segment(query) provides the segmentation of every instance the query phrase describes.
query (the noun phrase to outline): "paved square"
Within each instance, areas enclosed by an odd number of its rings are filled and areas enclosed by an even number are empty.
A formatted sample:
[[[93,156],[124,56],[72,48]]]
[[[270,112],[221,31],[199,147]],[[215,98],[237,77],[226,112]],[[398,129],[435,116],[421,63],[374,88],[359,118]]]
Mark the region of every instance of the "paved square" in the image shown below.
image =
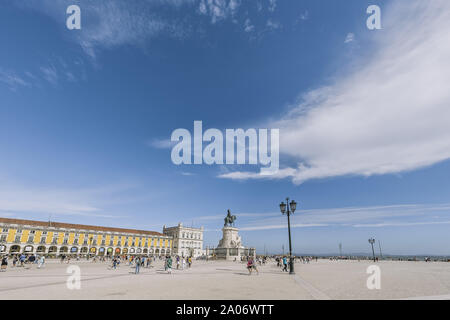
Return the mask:
[[[57,261],[48,261],[44,269],[37,269],[37,266],[8,268],[7,272],[0,272],[0,300],[13,299],[398,299],[419,297],[424,298],[450,299],[450,263],[440,262],[402,262],[382,261],[376,264],[381,268],[381,290],[369,290],[365,284],[369,275],[365,272],[371,261],[332,261],[321,259],[307,264],[296,263],[296,275],[292,276],[281,271],[272,260],[259,268],[259,276],[255,273],[249,276],[244,264],[237,262],[215,261],[194,261],[192,268],[185,270],[173,270],[172,274],[167,274],[163,268],[163,261],[156,261],[151,269],[141,268],[140,274],[134,275],[134,267],[123,264],[116,270],[112,270],[109,263],[99,262],[71,261],[70,265],[79,265],[81,272],[81,290],[69,290],[66,283],[70,274],[66,273],[68,264]]]

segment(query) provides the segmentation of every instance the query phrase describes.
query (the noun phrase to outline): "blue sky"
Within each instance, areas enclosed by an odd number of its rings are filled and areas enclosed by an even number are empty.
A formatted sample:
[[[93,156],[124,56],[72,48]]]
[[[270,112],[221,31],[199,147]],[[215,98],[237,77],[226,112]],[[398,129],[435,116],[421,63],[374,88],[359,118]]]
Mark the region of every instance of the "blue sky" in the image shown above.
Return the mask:
[[[83,1],[69,0],[6,1],[0,3],[0,149],[0,216],[61,221],[156,230],[181,222],[205,227],[205,245],[217,245],[227,208],[236,216],[245,244],[275,252],[287,247],[286,218],[279,213],[278,204],[288,196],[300,203],[293,219],[293,245],[296,252],[326,253],[337,252],[340,241],[345,252],[370,252],[368,237],[379,239],[386,254],[449,254],[450,206],[450,125],[450,100],[449,1],[325,1],[213,0]],[[170,134],[179,127],[193,131],[193,120],[202,120],[204,128],[280,128],[280,172],[272,177],[260,177],[256,165],[173,165],[170,156]],[[65,23],[67,6],[77,4],[81,7],[82,30],[68,30]],[[368,5],[378,4],[382,11],[382,30],[369,31],[366,26]]]

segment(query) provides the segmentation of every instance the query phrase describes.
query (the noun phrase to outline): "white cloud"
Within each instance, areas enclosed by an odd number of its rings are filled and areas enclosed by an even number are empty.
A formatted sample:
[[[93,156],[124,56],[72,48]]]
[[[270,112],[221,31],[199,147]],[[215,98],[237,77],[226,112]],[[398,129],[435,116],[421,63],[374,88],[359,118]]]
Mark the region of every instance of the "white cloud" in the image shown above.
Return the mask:
[[[0,83],[3,83],[8,86],[10,90],[15,91],[16,91],[18,87],[27,87],[31,85],[21,77],[15,73],[13,72],[8,71],[4,71],[0,68]]]
[[[257,11],[260,12],[262,11],[263,7],[260,1],[256,1],[256,3]]]
[[[79,41],[86,53],[93,57],[95,56],[95,47],[102,47],[110,48],[121,45],[134,44],[141,44],[164,31],[168,31],[171,27],[166,21],[156,15],[143,3],[140,5],[130,5],[124,2],[110,1],[99,3],[99,2],[90,4],[84,11],[88,11],[91,18],[95,23],[89,26],[83,27],[83,31],[79,37]]]
[[[245,32],[249,32],[253,31],[255,27],[251,23],[250,19],[248,18],[245,20],[244,27]]]
[[[66,79],[71,82],[75,82],[77,80],[75,76],[74,77],[73,73],[68,71],[67,73],[66,71]]]
[[[148,40],[163,33],[176,37],[182,37],[188,28],[181,26],[182,22],[163,16],[159,7],[167,7],[178,9],[184,6],[192,6],[199,0],[158,0],[136,1],[131,2],[118,0],[98,1],[80,0],[76,2],[81,7],[82,18],[81,31],[69,34],[83,49],[90,57],[95,58],[99,49],[116,47],[122,45],[142,45]],[[61,18],[65,19],[64,14],[68,5],[74,4],[71,0],[40,0],[39,3],[35,2],[20,3],[14,2],[18,7],[36,9],[61,23]]]
[[[359,224],[352,226],[355,227],[368,227],[372,228],[377,227],[405,227],[412,226],[431,225],[450,224],[450,221],[444,221],[430,222],[425,221],[421,222],[403,223],[402,222],[390,223],[367,224]]]
[[[0,211],[13,212],[39,213],[69,215],[89,215],[96,216],[100,213],[100,209],[90,204],[85,199],[81,199],[79,192],[64,190],[42,190],[8,185],[8,188],[2,187],[0,189]]]
[[[4,216],[7,214],[14,217],[25,216],[39,217],[39,219],[46,219],[50,214],[52,217],[61,216],[78,216],[88,218],[123,218],[127,216],[116,213],[114,207],[125,203],[129,201],[134,202],[139,201],[139,195],[127,196],[123,194],[129,191],[134,191],[135,186],[128,184],[110,184],[106,186],[78,188],[65,188],[37,186],[30,183],[19,183],[2,178],[0,186],[0,216]]]
[[[40,70],[42,72],[44,79],[48,81],[50,84],[55,85],[57,84],[59,76],[58,75],[57,69],[52,65],[51,65],[47,67],[41,67]]]
[[[343,227],[354,228],[410,227],[432,225],[445,225],[450,223],[450,203],[444,203],[442,204],[398,204],[355,207],[303,209],[300,205],[291,217],[291,228]],[[251,231],[285,229],[287,228],[287,221],[286,216],[282,215],[277,209],[272,212],[259,213],[233,212],[231,213],[237,217],[237,225],[241,231]],[[205,231],[218,232],[217,226],[222,223],[226,213],[203,216],[193,217],[192,220],[206,226]]]
[[[276,8],[277,4],[277,0],[269,0],[269,4],[268,9],[270,12],[274,12]]]
[[[222,173],[217,176],[220,178],[225,178],[235,180],[259,179],[267,179],[268,177],[271,179],[280,179],[287,178],[291,177],[296,174],[297,170],[293,168],[286,168],[282,169],[279,169],[276,173],[272,174],[269,176],[262,175],[258,172],[250,172],[234,171]]]
[[[236,0],[201,0],[199,4],[199,12],[204,15],[207,15],[211,17],[211,21],[213,24],[219,21],[235,15],[240,5],[240,1]]]
[[[305,10],[305,12],[301,14],[300,13],[299,19],[302,20],[308,20],[309,16],[309,14],[308,10]]]
[[[172,141],[169,139],[154,139],[152,140],[147,142],[146,144],[151,147],[159,149],[170,149],[175,145],[178,143],[176,141]]]
[[[450,91],[448,85],[450,81],[450,1],[438,0],[426,3],[419,1],[397,2],[384,10],[383,31],[374,31],[370,34],[377,39],[369,57],[364,58],[360,68],[339,77],[331,84],[305,94],[303,102],[299,104],[283,119],[272,123],[271,127],[280,128],[280,152],[296,158],[300,164],[295,168],[280,170],[282,174],[263,177],[256,174],[243,172],[227,174],[227,178],[264,178],[272,179],[289,177],[297,184],[312,179],[350,175],[367,176],[402,172],[432,165],[450,158]]]
[[[402,227],[426,225],[448,224],[450,215],[450,204],[399,204],[395,205],[333,208],[305,209],[298,207],[294,215],[291,216],[291,228],[335,226],[362,228],[363,227]],[[286,217],[277,212],[272,213],[250,214],[233,213],[238,217],[240,230],[250,231],[276,229],[285,229],[287,226],[286,221]],[[214,220],[215,215],[209,218],[204,220]]]
[[[348,33],[344,41],[344,43],[349,43],[354,41],[355,39],[355,35],[352,33]]]
[[[266,225],[252,226],[244,227],[240,228],[240,230],[245,231],[255,231],[262,230],[283,229],[287,229],[287,224],[277,224],[273,225]],[[325,224],[302,224],[298,223],[300,224],[291,224],[291,228],[314,227],[321,227],[328,226]]]
[[[266,25],[269,29],[273,30],[278,29],[281,27],[280,23],[269,18],[267,21]]]

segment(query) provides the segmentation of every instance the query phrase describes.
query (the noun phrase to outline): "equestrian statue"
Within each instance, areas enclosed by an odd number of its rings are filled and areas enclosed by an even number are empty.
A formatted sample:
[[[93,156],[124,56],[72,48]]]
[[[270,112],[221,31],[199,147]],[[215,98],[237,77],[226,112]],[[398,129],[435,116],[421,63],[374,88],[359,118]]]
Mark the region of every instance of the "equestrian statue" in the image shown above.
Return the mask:
[[[224,220],[225,224],[224,222],[224,227],[229,226],[233,226],[234,228],[234,221],[236,220],[236,216],[235,215],[231,215],[231,213],[229,209],[227,211],[227,215]]]

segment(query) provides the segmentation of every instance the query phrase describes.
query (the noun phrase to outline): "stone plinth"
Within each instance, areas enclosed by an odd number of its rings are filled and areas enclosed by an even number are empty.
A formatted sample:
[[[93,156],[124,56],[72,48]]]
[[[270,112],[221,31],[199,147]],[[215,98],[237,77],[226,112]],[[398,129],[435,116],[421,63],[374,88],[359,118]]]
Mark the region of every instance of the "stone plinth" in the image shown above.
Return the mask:
[[[222,228],[223,236],[214,252],[217,259],[236,260],[240,260],[242,256],[254,255],[254,249],[245,248],[242,244],[241,238],[238,234],[238,228],[227,226]]]
[[[223,236],[219,243],[218,248],[237,248],[242,247],[241,242],[241,238],[238,234],[238,229],[234,227],[232,227],[226,226],[228,227],[223,227],[222,232],[223,232]]]

